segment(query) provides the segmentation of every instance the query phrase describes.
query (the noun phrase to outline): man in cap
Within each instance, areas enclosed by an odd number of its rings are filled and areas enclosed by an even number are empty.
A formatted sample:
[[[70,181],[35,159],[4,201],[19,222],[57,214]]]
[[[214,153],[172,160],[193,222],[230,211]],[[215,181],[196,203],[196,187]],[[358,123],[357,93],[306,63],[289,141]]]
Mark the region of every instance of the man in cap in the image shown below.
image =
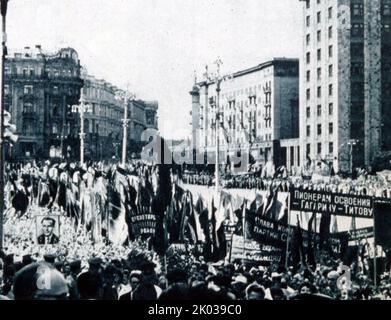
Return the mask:
[[[103,263],[102,259],[98,257],[94,257],[88,260],[89,266],[89,272],[96,274],[101,274],[103,270],[103,266],[102,268]]]
[[[97,300],[102,299],[103,295],[103,282],[102,278],[99,274],[88,272],[81,273],[77,280],[77,291],[78,289],[80,299],[85,300]]]
[[[186,272],[178,268],[168,272],[167,276],[168,286],[167,290],[160,295],[159,300],[187,300],[189,297],[189,285],[187,284],[188,276]]]
[[[14,280],[13,291],[16,300],[43,300],[66,299],[68,294],[68,287],[63,275],[50,264],[44,262],[40,262],[27,265],[16,273]]]
[[[162,289],[156,285],[157,279],[155,271],[156,264],[150,261],[149,261],[144,263],[141,267],[142,271],[143,279],[142,283],[139,285],[133,296],[135,300],[155,300],[159,298],[162,292]]]

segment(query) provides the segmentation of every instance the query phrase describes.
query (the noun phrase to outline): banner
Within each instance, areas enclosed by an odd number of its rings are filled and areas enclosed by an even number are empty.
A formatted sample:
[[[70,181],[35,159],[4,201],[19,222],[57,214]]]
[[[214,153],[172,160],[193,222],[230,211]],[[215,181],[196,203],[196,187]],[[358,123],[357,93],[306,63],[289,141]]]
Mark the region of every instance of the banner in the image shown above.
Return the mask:
[[[324,192],[293,189],[291,192],[291,210],[306,212],[326,213],[344,216],[364,218],[373,218],[373,198],[366,196],[360,196],[344,194]]]
[[[349,241],[358,241],[369,238],[373,238],[374,236],[374,231],[373,227],[366,227],[368,228],[364,228],[353,230],[352,229],[349,233]]]
[[[130,218],[133,234],[136,238],[141,236],[144,237],[153,236],[155,235],[156,223],[156,215],[151,213],[146,213],[138,214],[134,211],[133,210]]]
[[[283,252],[281,249],[270,245],[264,245],[252,240],[246,240],[245,245],[243,236],[233,235],[232,241],[231,256],[231,261],[238,259],[248,263],[259,263],[268,265],[271,263],[279,263],[281,259]]]
[[[269,245],[277,248],[283,251],[286,247],[288,238],[288,234],[290,234],[290,239],[292,239],[294,233],[298,226],[290,226],[284,223],[275,221],[255,215],[250,212],[246,213],[246,235],[247,239],[250,239],[264,245]],[[327,246],[331,250],[330,254],[334,256],[339,256],[343,250],[343,243],[348,236],[347,232],[343,232],[336,234],[330,234],[327,240]],[[305,251],[312,246],[311,243],[316,244],[320,243],[320,233],[311,233],[301,228],[302,244]]]
[[[288,228],[288,225],[259,216],[254,216],[250,211],[246,215],[246,234],[247,238],[254,240],[260,243],[270,244],[275,246],[279,248],[284,248],[286,245],[289,230],[292,235],[293,228]]]

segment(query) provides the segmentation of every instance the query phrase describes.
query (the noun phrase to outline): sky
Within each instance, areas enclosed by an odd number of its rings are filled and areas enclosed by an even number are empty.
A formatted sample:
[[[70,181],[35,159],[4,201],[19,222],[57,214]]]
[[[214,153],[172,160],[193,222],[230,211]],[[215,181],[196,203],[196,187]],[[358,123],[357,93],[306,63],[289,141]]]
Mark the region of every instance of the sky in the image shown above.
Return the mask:
[[[188,137],[191,131],[190,120],[191,98],[189,94],[194,82],[194,71],[200,81],[206,64],[210,65],[209,69],[213,71],[213,63],[219,56],[223,62],[222,73],[229,73],[254,66],[275,57],[299,57],[301,48],[301,3],[296,0],[110,0],[9,0],[7,20],[8,45],[12,50],[40,44],[44,51],[54,51],[62,47],[72,47],[77,50],[81,63],[90,74],[124,88],[128,85],[138,98],[144,100],[157,100],[159,104],[159,129],[166,138],[177,139]]]

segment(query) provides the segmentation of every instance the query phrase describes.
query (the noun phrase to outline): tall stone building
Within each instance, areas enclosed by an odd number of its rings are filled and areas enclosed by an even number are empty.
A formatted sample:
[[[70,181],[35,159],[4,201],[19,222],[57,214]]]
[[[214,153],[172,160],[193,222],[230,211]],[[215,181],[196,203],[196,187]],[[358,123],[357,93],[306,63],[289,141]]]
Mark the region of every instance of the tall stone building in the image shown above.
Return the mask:
[[[261,163],[265,163],[269,160],[273,160],[276,165],[286,165],[290,168],[300,166],[299,151],[299,63],[298,59],[276,58],[272,60],[251,68],[235,72],[230,79],[221,83],[219,110],[221,114],[220,149],[223,153],[229,156],[241,149],[249,150],[253,157]],[[217,94],[215,81],[206,80],[196,84],[190,92],[192,99],[192,133],[193,147],[201,152],[214,153],[216,146],[216,116]]]
[[[53,54],[45,54],[39,45],[34,48],[26,47],[20,51],[11,53],[6,57],[5,68],[5,84],[4,88],[5,98],[5,109],[11,112],[12,121],[16,126],[19,139],[15,145],[6,150],[7,158],[17,160],[24,160],[68,156],[73,158],[77,156],[77,148],[73,148],[78,142],[78,132],[77,117],[71,113],[71,105],[78,103],[80,96],[80,90],[83,84],[80,75],[80,64],[77,52],[71,48],[64,48]]]
[[[91,75],[88,75],[86,70],[82,70],[82,79],[84,80],[83,95],[84,103],[90,106],[90,111],[84,114],[85,121],[84,126],[86,135],[85,142],[85,155],[86,159],[108,159],[113,157],[120,158],[122,150],[124,107],[123,102],[116,99],[116,95],[119,88],[102,79],[98,79]],[[127,150],[129,155],[141,152],[141,148],[145,143],[141,141],[141,136],[144,130],[151,128],[157,129],[157,119],[158,101],[149,102],[141,100],[130,100],[127,105],[128,109],[128,143]]]
[[[316,161],[323,160],[333,164],[335,170],[349,171],[354,167],[371,165],[376,157],[383,152],[391,150],[391,0],[304,0],[303,5],[303,50],[301,67],[300,100],[300,123],[301,157],[303,162],[309,158]]]
[[[84,103],[90,106],[90,112],[84,113],[85,143],[85,159],[108,159],[114,156],[118,158],[120,154],[123,132],[122,120],[124,116],[124,108],[122,103],[115,98],[118,88],[102,79],[98,79],[93,76],[87,74],[85,68],[82,73],[82,77],[84,81],[83,94]]]

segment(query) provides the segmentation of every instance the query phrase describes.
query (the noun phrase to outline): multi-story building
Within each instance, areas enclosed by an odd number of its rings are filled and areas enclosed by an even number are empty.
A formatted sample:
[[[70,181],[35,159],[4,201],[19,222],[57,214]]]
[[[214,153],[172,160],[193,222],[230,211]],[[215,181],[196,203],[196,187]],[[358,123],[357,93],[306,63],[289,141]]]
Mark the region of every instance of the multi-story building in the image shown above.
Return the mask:
[[[391,0],[307,0],[303,2],[303,44],[300,89],[300,129],[301,159],[322,160],[333,164],[335,170],[348,171],[357,166],[370,166],[378,155],[391,149]]]
[[[83,69],[82,77],[84,81],[84,86],[82,90],[84,104],[90,105],[89,112],[84,113],[85,143],[85,155],[86,159],[102,159],[116,157],[120,155],[123,132],[122,120],[124,116],[124,108],[122,103],[116,97],[117,87],[103,80],[98,79],[88,74]]]
[[[115,99],[119,88],[105,81],[96,78],[83,72],[82,78],[84,79],[83,96],[84,103],[90,106],[90,111],[84,114],[85,122],[84,126],[86,134],[85,147],[85,153],[86,159],[101,159],[121,156],[123,133],[124,106],[121,100]],[[142,132],[148,128],[152,128],[157,129],[157,116],[158,102],[147,102],[140,100],[130,100],[128,104],[128,145],[127,150],[129,154],[141,152],[141,148],[144,144],[141,140]]]
[[[194,149],[204,152],[213,153],[216,147],[216,106],[219,104],[220,122],[222,129],[219,135],[220,148],[224,154],[231,155],[240,149],[249,150],[254,158],[262,163],[272,160],[277,165],[286,165],[290,168],[299,166],[299,121],[298,117],[299,99],[299,59],[276,58],[272,60],[251,68],[236,72],[231,75],[230,79],[221,83],[218,104],[216,88],[218,84],[213,80],[207,80],[197,83],[190,93],[192,97],[192,137]]]
[[[15,145],[7,150],[7,157],[12,159],[25,160],[33,158],[63,157],[77,157],[78,148],[72,148],[79,141],[77,120],[76,116],[72,114],[69,106],[79,102],[80,90],[83,84],[80,75],[80,64],[77,52],[71,48],[60,49],[57,53],[51,54],[44,53],[39,45],[33,49],[26,47],[21,51],[7,54],[5,65],[5,84],[4,88],[5,98],[5,109],[11,111],[12,121],[16,126],[19,139]]]
[[[130,121],[129,128],[130,140],[138,145],[142,141],[141,138],[143,132],[147,129],[158,129],[158,117],[157,119],[158,101],[153,101],[133,100],[129,102],[129,117]]]
[[[91,111],[84,114],[85,142],[85,159],[92,159],[110,158],[114,156],[120,156],[122,142],[124,109],[123,104],[115,99],[117,88],[103,80],[99,80],[82,72],[77,52],[71,48],[60,49],[57,53],[51,54],[44,53],[39,45],[34,48],[26,47],[19,52],[9,53],[6,58],[5,69],[5,109],[11,112],[12,121],[17,127],[18,142],[13,146],[6,149],[7,159],[22,160],[57,158],[67,158],[71,160],[80,159],[80,117],[78,113],[74,113],[72,106],[80,104],[81,91],[83,96],[84,103],[90,105]],[[130,101],[128,105],[129,123],[128,151],[138,153],[141,149],[141,132],[147,128],[157,128],[157,116],[158,102]]]

